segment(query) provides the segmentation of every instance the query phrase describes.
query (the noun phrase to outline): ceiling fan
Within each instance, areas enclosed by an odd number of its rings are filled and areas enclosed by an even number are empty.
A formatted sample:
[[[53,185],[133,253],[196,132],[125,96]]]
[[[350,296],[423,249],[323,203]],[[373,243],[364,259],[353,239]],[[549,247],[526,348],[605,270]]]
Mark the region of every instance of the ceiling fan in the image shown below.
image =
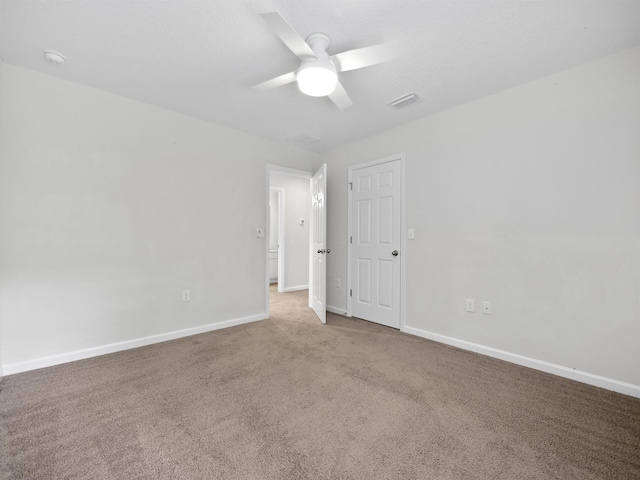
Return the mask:
[[[300,67],[295,71],[284,74],[254,86],[257,90],[266,90],[288,84],[297,81],[299,89],[305,94],[318,97],[327,96],[342,110],[354,104],[338,79],[338,74],[344,72],[358,69],[392,60],[398,56],[397,42],[393,42],[351,50],[329,56],[327,52],[330,42],[329,37],[322,33],[311,33],[305,41],[278,12],[261,13],[263,18],[291,51],[301,59]]]

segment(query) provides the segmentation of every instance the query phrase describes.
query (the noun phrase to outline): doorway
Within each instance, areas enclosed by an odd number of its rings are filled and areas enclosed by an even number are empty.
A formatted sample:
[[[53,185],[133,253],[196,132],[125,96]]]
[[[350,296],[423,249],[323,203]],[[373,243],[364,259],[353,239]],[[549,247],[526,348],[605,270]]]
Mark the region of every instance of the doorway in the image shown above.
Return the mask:
[[[277,282],[277,292],[284,293],[309,289],[310,238],[309,233],[311,198],[309,184],[312,174],[305,171],[272,165],[267,165],[267,190],[268,194],[267,217],[267,254],[266,297],[267,313],[269,309],[269,285]]]
[[[285,189],[277,187],[270,187],[269,192],[269,254],[269,263],[268,272],[270,284],[276,284],[278,291],[282,292],[284,288],[284,256],[281,252],[280,245],[284,249],[285,232],[283,231],[284,223]]]
[[[350,294],[347,302],[349,315],[367,320],[394,328],[401,327],[402,232],[404,171],[404,155],[395,156],[349,167],[349,194],[348,217],[349,232],[348,257],[348,273]]]

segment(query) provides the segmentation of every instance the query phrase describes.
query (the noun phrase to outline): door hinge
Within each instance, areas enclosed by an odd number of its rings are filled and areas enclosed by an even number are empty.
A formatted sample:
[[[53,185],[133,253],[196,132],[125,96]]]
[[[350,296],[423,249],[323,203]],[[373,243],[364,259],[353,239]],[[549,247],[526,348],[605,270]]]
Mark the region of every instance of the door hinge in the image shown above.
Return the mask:
[[[352,245],[352,236],[350,236],[350,242]]]
[[[350,289],[350,297],[352,297],[352,289]]]
[[[352,190],[353,190],[353,184],[354,183],[350,182],[347,184],[349,185],[349,189]]]

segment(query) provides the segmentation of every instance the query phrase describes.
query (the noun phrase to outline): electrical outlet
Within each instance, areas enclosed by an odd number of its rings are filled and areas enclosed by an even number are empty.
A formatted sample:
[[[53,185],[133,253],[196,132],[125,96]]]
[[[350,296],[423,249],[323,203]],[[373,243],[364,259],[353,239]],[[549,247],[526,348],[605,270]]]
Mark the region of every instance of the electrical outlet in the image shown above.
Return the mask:
[[[483,314],[490,314],[492,313],[491,308],[491,302],[487,301],[484,301],[483,304]]]
[[[256,237],[259,238],[263,238],[264,236],[264,230],[261,228],[256,228]]]
[[[189,302],[191,298],[190,294],[190,290],[183,290],[182,293],[182,301],[185,302]]]
[[[411,227],[408,231],[407,238],[410,240],[414,240],[415,238],[415,230],[412,228]]]
[[[336,278],[336,288],[341,288],[341,280],[340,278]]]
[[[466,311],[471,313],[475,312],[475,304],[474,299],[466,299]]]

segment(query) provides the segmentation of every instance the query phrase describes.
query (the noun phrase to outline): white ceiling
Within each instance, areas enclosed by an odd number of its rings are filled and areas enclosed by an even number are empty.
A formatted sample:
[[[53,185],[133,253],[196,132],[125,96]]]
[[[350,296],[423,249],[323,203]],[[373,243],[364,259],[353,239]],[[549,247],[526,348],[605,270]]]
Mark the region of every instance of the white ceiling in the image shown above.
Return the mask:
[[[262,0],[246,1],[220,0],[197,1],[161,0],[0,0],[0,52],[4,61],[283,142],[302,135],[320,138],[307,149],[322,151],[529,81],[640,44],[640,1],[590,0],[435,1],[415,0]],[[331,37],[330,54],[394,40],[400,41],[405,55],[391,62],[341,74],[342,83],[355,104],[350,109],[340,110],[328,99],[307,97],[298,91],[295,83],[266,92],[253,90],[250,86],[298,68],[298,61],[258,14],[278,10],[303,37],[320,30]],[[422,100],[398,111],[388,106],[388,102],[413,90]],[[42,50],[58,50],[68,58],[62,67],[43,60]]]

